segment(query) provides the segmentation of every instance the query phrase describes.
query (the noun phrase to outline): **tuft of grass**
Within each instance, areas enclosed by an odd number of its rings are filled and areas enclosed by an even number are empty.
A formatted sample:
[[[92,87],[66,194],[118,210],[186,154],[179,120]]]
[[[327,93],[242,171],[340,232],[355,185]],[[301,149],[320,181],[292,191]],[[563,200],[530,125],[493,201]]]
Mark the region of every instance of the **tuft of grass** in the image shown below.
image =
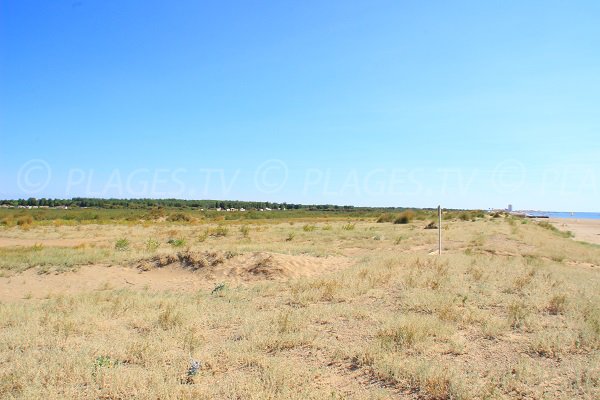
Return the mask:
[[[547,311],[552,315],[556,315],[564,313],[566,307],[567,299],[566,295],[562,294],[554,294],[550,299],[547,307]]]
[[[248,225],[242,225],[240,228],[240,232],[244,238],[248,238],[249,237],[250,229]]]
[[[116,241],[114,246],[115,250],[120,251],[124,251],[128,250],[130,246],[130,242],[128,239],[124,238],[121,238]]]
[[[376,337],[382,347],[387,350],[393,350],[410,349],[421,343],[438,335],[442,332],[441,328],[441,324],[438,320],[431,317],[413,316],[406,316],[391,322],[377,332]]]
[[[159,327],[164,330],[169,330],[181,326],[183,323],[183,318],[181,314],[177,311],[173,305],[169,304],[160,312],[158,316],[157,321]]]
[[[306,224],[303,226],[303,230],[306,232],[311,232],[316,230],[316,225]]]
[[[186,242],[187,241],[183,238],[172,238],[167,241],[168,245],[169,244],[173,247],[181,247],[185,246]]]
[[[161,243],[157,240],[153,238],[149,238],[145,243],[145,245],[146,251],[150,252],[154,252],[155,251],[159,248],[160,244]]]
[[[514,301],[509,304],[507,311],[508,315],[508,322],[510,326],[514,329],[518,329],[523,328],[526,324],[526,320],[529,314],[529,311],[526,304],[522,301]]]
[[[295,237],[295,233],[293,232],[289,232],[285,240],[288,242],[294,241],[293,240]]]
[[[377,218],[376,222],[379,223],[387,223],[392,222],[394,221],[396,217],[394,214],[390,213],[383,213]]]
[[[350,223],[350,222],[343,225],[342,226],[342,230],[350,231],[355,229],[355,223]]]
[[[218,225],[218,226],[209,230],[209,236],[214,237],[225,237],[228,235],[229,231],[228,227],[227,227],[223,225]]]

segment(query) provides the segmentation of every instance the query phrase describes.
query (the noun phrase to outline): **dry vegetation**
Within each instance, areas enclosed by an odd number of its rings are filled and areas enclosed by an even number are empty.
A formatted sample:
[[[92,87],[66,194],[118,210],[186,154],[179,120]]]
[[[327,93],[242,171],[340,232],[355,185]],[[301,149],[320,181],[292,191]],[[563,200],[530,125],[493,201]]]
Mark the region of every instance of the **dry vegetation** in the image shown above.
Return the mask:
[[[568,235],[530,221],[500,217],[458,217],[444,224],[445,255],[430,255],[437,242],[437,231],[424,229],[430,220],[400,221],[386,215],[380,223],[345,219],[198,223],[167,221],[137,224],[9,226],[0,231],[0,375],[0,398],[176,399],[181,398],[284,399],[434,399],[571,398],[594,399],[600,397],[600,246],[575,241]],[[33,292],[27,286],[35,280],[66,282],[83,277],[87,267],[98,275],[93,288],[72,290],[59,286],[40,286]],[[147,279],[145,284],[113,279],[117,266],[125,266],[131,277]],[[172,287],[157,274],[169,268],[187,284]],[[191,359],[201,361],[196,374],[189,372]]]

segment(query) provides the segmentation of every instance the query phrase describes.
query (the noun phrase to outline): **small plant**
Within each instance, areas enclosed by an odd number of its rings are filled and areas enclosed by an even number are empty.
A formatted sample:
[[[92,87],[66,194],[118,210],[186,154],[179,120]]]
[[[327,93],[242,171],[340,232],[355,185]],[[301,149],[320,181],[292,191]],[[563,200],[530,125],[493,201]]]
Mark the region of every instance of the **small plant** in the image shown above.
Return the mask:
[[[565,310],[566,303],[567,297],[563,294],[558,294],[553,296],[550,300],[548,305],[547,310],[551,315],[555,315],[562,314]]]
[[[163,309],[164,310],[159,313],[158,318],[158,325],[164,330],[168,330],[176,327],[182,325],[183,321],[181,314],[175,310],[175,306],[169,305]]]
[[[248,226],[249,225],[243,225],[240,227],[240,231],[241,233],[244,238],[248,238],[249,237],[250,229]]]
[[[303,230],[306,232],[311,232],[315,230],[316,228],[316,226],[314,225],[307,224],[303,226]]]
[[[517,329],[522,327],[525,325],[526,319],[528,315],[528,311],[526,306],[524,302],[519,301],[515,301],[509,305],[508,310],[508,320],[510,325],[513,329]]]
[[[226,288],[226,284],[224,283],[220,283],[216,285],[211,292],[212,295],[217,294],[225,290]]]
[[[213,237],[223,237],[227,236],[229,231],[227,227],[222,225],[220,225],[210,230],[209,235]]]
[[[204,232],[197,237],[197,241],[199,242],[203,242],[208,238],[209,234],[210,233],[208,229],[206,229],[205,232]]]
[[[121,363],[117,360],[113,360],[110,356],[106,356],[102,355],[96,358],[94,362],[92,374],[95,378],[97,376],[98,372],[102,370],[104,368],[113,368],[119,365]]]
[[[227,250],[229,251],[225,251],[223,255],[224,255],[225,259],[229,260],[229,259],[233,258],[238,255],[238,253],[233,251]]]
[[[355,223],[350,223],[350,222],[346,224],[345,223],[342,227],[342,230],[345,230],[350,231],[355,229]]]
[[[399,245],[404,239],[404,237],[403,236],[399,236],[395,238],[394,243],[395,245]]]
[[[115,243],[115,250],[120,251],[125,251],[129,249],[130,243],[128,239],[124,238],[119,238]]]
[[[36,251],[37,252],[43,250],[44,246],[42,243],[35,243],[31,248],[32,251]]]
[[[322,230],[326,230],[327,231],[332,230],[332,226],[328,224],[324,226],[323,225]]]
[[[145,245],[146,251],[151,252],[153,252],[157,250],[160,245],[159,241],[153,238],[150,238],[146,241]]]
[[[183,238],[172,238],[168,240],[167,243],[174,247],[181,247],[185,245],[186,243],[185,239]]]
[[[294,232],[290,232],[285,240],[289,242],[293,240],[295,236],[295,233]]]
[[[193,359],[190,361],[190,365],[186,373],[186,378],[183,383],[189,384],[193,384],[194,382],[193,378],[197,375],[199,370],[201,369],[201,365],[200,361],[194,360]]]

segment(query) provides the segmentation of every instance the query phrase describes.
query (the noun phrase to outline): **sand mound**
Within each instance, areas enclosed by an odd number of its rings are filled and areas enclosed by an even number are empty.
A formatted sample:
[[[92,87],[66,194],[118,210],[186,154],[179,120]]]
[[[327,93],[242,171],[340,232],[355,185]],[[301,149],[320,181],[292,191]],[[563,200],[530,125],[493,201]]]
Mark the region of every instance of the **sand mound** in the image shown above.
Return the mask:
[[[323,274],[348,267],[352,259],[344,257],[317,257],[306,255],[292,255],[261,252],[238,254],[230,252],[202,252],[184,251],[176,254],[158,255],[141,260],[131,266],[122,266],[90,265],[82,266],[76,271],[47,275],[39,275],[34,267],[11,278],[0,278],[0,301],[9,301],[27,298],[42,298],[50,294],[71,293],[122,288],[145,288],[156,290],[192,291],[201,290],[210,290],[218,283],[241,284],[267,280],[285,279]]]
[[[302,255],[297,256],[262,252],[257,252],[242,254],[236,254],[229,252],[206,251],[202,252],[184,251],[173,255],[158,255],[138,261],[134,266],[139,270],[144,272],[167,267],[184,269],[210,280],[223,279],[231,279],[239,281],[249,281],[269,279],[281,279],[311,275],[349,265],[344,257],[332,257],[324,258]]]

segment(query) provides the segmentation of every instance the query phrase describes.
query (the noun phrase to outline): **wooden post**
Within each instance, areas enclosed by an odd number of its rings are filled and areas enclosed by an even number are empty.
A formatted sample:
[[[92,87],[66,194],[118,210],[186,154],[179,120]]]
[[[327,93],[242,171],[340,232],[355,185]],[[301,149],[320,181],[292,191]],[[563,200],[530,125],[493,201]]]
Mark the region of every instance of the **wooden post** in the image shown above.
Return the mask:
[[[441,254],[442,248],[441,230],[442,228],[441,224],[442,222],[442,216],[441,207],[439,204],[438,209],[438,254]]]

